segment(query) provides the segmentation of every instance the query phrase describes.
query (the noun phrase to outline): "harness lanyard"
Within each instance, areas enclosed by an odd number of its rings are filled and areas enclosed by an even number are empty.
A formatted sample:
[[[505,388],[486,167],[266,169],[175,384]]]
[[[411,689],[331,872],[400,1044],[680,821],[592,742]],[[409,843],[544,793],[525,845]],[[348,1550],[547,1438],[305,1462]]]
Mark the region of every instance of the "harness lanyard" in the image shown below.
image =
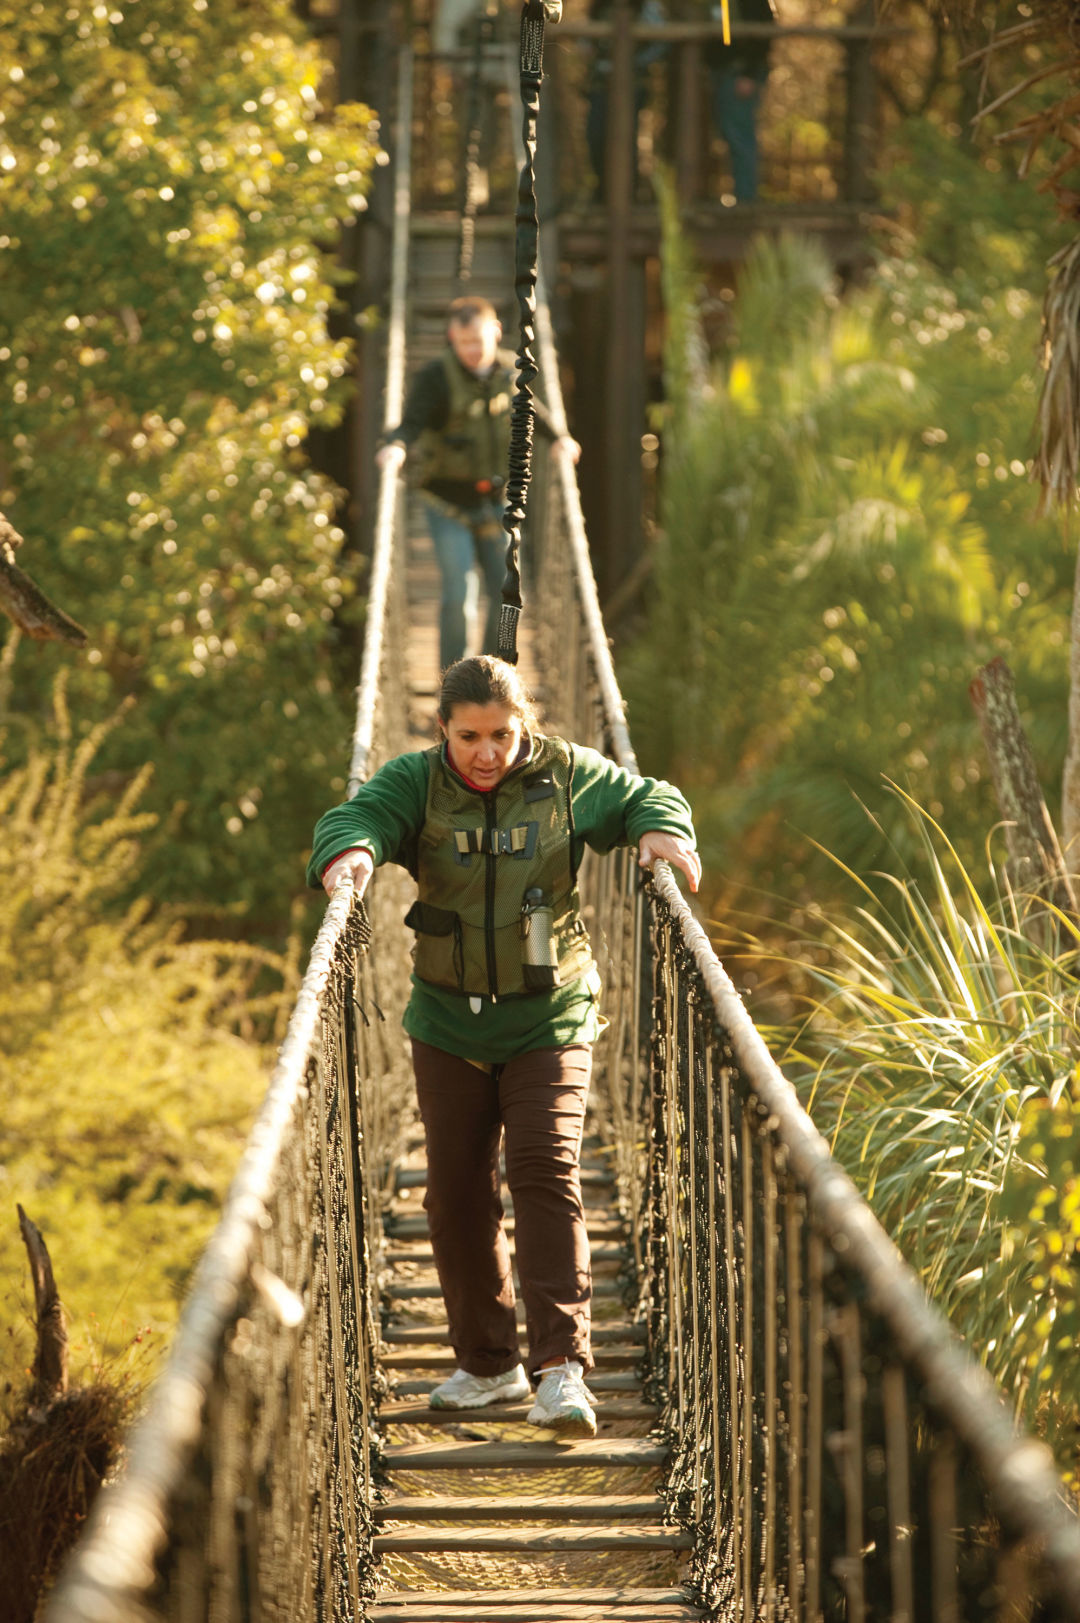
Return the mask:
[[[508,536],[497,645],[498,657],[513,666],[518,662],[517,629],[522,607],[518,553],[531,473],[534,414],[531,384],[539,374],[532,347],[536,337],[535,319],[539,229],[535,184],[536,131],[539,108],[545,17],[557,22],[561,13],[561,0],[526,0],[522,10],[520,45],[520,88],[523,116],[524,159],[518,185],[515,251],[515,285],[520,315],[520,338],[516,362],[518,377],[512,405],[506,506],[502,520]]]

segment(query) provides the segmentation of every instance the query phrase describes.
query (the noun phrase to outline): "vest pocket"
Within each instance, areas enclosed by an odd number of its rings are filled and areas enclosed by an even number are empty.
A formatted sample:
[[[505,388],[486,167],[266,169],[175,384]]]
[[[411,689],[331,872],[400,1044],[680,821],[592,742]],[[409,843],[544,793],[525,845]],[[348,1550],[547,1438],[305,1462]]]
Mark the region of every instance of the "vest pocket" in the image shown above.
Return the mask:
[[[405,916],[404,923],[419,933],[437,936],[446,936],[452,934],[458,921],[458,915],[454,911],[441,908],[428,902],[416,899]]]
[[[442,955],[444,960],[444,973],[429,974],[420,978],[432,978],[435,984],[456,986],[458,990],[464,990],[464,948],[462,922],[457,913],[417,898],[407,913],[403,922],[418,934],[441,938],[454,937],[449,963],[445,963],[445,947],[438,949],[437,956]]]

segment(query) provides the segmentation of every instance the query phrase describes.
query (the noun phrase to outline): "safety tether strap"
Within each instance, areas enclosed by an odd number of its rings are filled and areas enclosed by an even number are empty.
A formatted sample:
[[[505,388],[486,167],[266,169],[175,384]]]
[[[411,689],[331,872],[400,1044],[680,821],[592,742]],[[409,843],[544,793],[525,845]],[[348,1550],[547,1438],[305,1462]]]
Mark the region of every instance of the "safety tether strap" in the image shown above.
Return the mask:
[[[520,315],[520,338],[516,361],[518,377],[512,406],[506,507],[502,518],[508,537],[497,646],[498,656],[508,663],[517,665],[517,629],[522,607],[518,553],[531,473],[534,414],[531,385],[539,373],[534,354],[539,227],[535,189],[535,160],[545,18],[558,22],[562,0],[526,0],[521,14],[520,87],[523,116],[524,159],[519,179],[516,215],[515,286]]]

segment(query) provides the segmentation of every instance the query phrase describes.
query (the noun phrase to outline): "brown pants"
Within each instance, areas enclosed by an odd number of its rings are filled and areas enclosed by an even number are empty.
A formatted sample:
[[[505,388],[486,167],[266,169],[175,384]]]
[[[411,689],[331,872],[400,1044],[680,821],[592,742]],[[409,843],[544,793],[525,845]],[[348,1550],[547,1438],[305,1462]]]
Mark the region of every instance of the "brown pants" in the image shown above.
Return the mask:
[[[425,1202],[434,1254],[447,1311],[451,1342],[461,1368],[482,1377],[507,1372],[520,1361],[510,1254],[504,1227],[499,1172],[500,1140],[505,1129],[506,1178],[514,1203],[518,1276],[525,1305],[530,1371],[553,1358],[570,1357],[591,1368],[590,1326],[591,1278],[589,1247],[580,1188],[579,1157],[591,1068],[591,1050],[586,1044],[526,1052],[489,1072],[414,1039],[412,1045],[419,1105],[426,1133],[428,1166]]]

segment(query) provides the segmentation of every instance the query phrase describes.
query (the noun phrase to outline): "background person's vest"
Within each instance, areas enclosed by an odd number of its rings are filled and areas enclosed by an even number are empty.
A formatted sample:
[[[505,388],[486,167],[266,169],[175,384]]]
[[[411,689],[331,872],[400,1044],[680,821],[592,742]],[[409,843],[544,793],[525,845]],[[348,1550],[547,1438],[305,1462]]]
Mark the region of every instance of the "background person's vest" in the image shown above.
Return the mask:
[[[571,747],[561,739],[540,736],[532,758],[513,769],[494,791],[483,793],[470,789],[445,762],[441,746],[428,750],[429,774],[425,820],[418,840],[417,873],[419,896],[405,920],[417,933],[414,967],[419,979],[468,995],[517,998],[551,988],[551,976],[537,977],[523,961],[522,920],[526,891],[539,888],[552,912],[558,984],[568,984],[594,967],[587,932],[579,917],[573,860],[570,803],[573,757]]]
[[[462,366],[449,346],[441,357],[449,388],[449,411],[446,424],[440,431],[425,430],[418,439],[419,483],[421,487],[439,480],[475,484],[482,481],[506,482],[510,432],[510,414],[514,384],[512,368],[513,357],[500,350],[494,370],[485,378],[479,378]]]

